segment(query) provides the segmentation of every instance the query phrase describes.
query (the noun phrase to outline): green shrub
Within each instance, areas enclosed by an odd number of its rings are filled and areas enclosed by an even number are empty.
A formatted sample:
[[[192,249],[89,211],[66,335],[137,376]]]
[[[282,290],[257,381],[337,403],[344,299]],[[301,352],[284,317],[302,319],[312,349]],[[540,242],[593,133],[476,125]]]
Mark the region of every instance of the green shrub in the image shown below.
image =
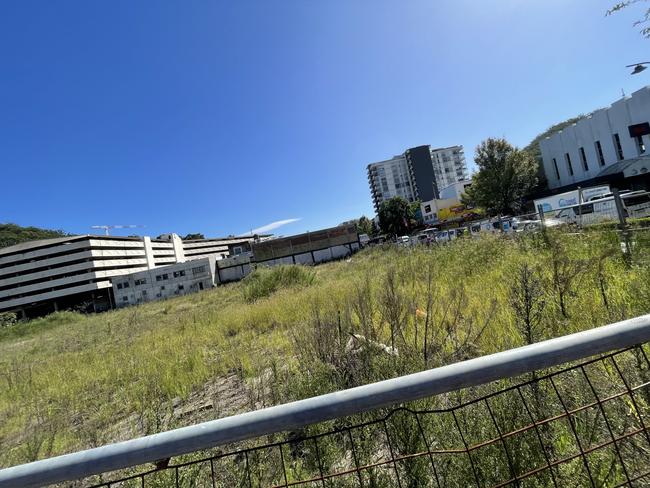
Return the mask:
[[[269,267],[263,267],[256,270],[244,280],[244,298],[249,302],[253,302],[261,298],[267,297],[274,293],[280,289],[294,287],[306,287],[312,285],[315,279],[315,272],[311,269],[297,265]]]
[[[11,312],[1,312],[0,315],[0,327],[10,326],[11,325],[15,324],[17,320],[17,316],[15,313]]]

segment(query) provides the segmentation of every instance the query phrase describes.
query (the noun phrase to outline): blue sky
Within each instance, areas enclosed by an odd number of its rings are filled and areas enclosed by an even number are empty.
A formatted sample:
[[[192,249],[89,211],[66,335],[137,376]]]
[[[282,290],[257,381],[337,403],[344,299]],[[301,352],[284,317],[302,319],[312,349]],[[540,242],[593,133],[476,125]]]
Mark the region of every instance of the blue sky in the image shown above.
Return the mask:
[[[202,232],[211,236],[243,233],[274,221],[301,218],[277,231],[286,234],[316,229],[373,212],[364,167],[421,143],[439,146],[463,144],[470,162],[476,145],[489,136],[503,136],[522,147],[552,123],[608,104],[650,82],[650,70],[632,78],[624,65],[650,58],[650,40],[643,39],[631,23],[642,14],[643,4],[610,18],[603,15],[615,0],[315,0],[52,1],[8,0],[0,3],[0,221],[87,233],[97,224],[141,224],[145,234]]]

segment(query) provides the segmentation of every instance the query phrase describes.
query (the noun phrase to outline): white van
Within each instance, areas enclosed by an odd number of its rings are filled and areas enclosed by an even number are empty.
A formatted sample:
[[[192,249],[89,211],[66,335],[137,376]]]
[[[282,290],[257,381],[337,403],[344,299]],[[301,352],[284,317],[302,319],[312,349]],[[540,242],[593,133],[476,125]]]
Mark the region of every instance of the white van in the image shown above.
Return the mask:
[[[650,192],[644,191],[638,191],[636,192],[631,192],[622,196],[622,200],[631,218],[641,218],[650,216]]]
[[[556,214],[556,219],[567,224],[578,224],[587,225],[609,221],[614,221],[618,219],[618,215],[615,202],[612,196],[607,198],[597,199],[585,204],[568,207],[561,210]],[[626,216],[629,214],[624,204],[624,211]]]

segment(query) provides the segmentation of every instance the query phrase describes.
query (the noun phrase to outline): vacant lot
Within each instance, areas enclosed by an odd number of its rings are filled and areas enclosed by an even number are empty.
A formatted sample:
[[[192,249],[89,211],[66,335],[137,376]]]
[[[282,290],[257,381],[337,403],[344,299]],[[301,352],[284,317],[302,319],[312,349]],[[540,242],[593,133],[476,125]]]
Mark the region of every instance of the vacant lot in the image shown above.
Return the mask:
[[[261,272],[242,282],[182,298],[91,316],[63,312],[0,330],[0,466],[6,466],[163,430],[240,411],[374,381],[501,350],[650,312],[650,240],[643,231],[634,238],[631,258],[624,259],[616,232],[595,232],[584,236],[557,233],[510,238],[488,236],[479,240],[459,240],[446,246],[416,249],[380,248],[362,252],[347,260],[312,268],[280,268]],[[350,331],[398,350],[398,356],[387,354],[383,348],[367,348],[363,365],[351,359]]]

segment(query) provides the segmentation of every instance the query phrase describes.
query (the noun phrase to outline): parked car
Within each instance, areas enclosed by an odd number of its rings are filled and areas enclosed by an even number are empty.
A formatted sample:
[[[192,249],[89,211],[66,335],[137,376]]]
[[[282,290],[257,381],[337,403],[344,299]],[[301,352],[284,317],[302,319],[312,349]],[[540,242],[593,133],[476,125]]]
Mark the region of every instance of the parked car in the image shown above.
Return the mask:
[[[411,243],[411,239],[407,234],[406,236],[402,236],[397,238],[397,244],[403,246],[409,246]]]
[[[363,247],[367,246],[370,241],[370,237],[366,234],[359,234],[359,242],[361,246],[362,247]]]

